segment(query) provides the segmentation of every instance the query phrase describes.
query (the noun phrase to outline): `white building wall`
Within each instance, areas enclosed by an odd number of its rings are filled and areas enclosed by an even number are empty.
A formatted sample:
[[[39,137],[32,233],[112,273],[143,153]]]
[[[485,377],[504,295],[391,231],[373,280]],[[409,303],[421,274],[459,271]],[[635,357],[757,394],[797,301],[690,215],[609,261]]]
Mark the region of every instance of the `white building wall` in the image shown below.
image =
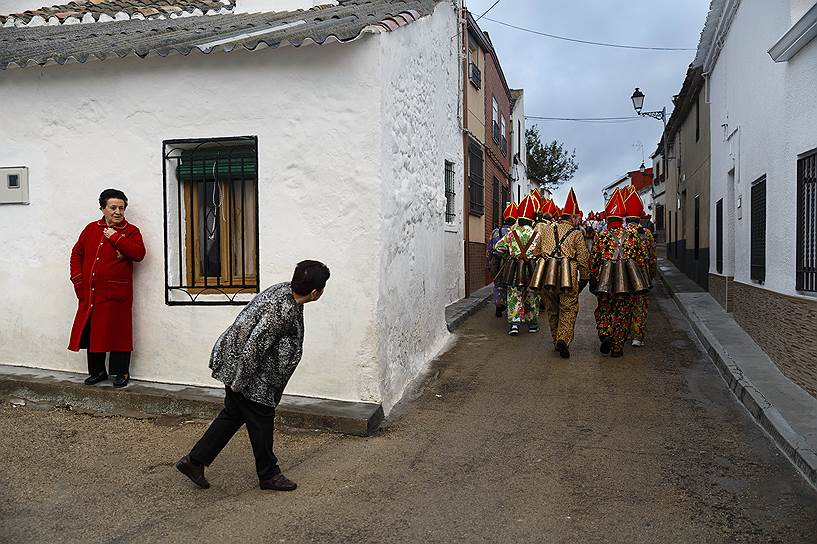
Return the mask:
[[[813,41],[787,63],[775,63],[766,52],[795,22],[788,2],[744,2],[740,4],[719,57],[709,76],[712,146],[710,240],[716,240],[716,216],[714,208],[719,198],[724,200],[724,275],[734,275],[737,281],[750,283],[751,185],[765,174],[767,186],[766,288],[785,294],[795,294],[796,172],[797,155],[817,147],[817,103],[813,99],[817,81],[817,42]],[[716,272],[713,258],[710,272]]]
[[[85,372],[85,354],[65,350],[77,303],[68,278],[69,252],[84,225],[100,216],[96,200],[102,188],[122,188],[131,200],[126,217],[142,230],[147,248],[147,259],[135,265],[134,350],[132,373],[135,378],[178,383],[216,385],[207,367],[212,343],[240,312],[238,306],[166,306],[164,302],[162,139],[257,135],[259,147],[260,268],[261,288],[290,279],[295,263],[308,257],[325,261],[333,272],[323,299],[305,308],[306,334],[304,357],[288,388],[287,393],[351,400],[380,401],[376,341],[381,242],[373,225],[390,218],[382,214],[379,65],[382,53],[376,36],[348,44],[145,59],[133,58],[85,64],[11,70],[4,74],[3,106],[10,114],[0,124],[0,164],[30,166],[31,205],[0,208],[0,293],[0,363]]]
[[[378,293],[377,321],[373,333],[379,337],[380,386],[384,408],[387,412],[400,397],[405,387],[440,350],[448,337],[443,310],[447,302],[464,294],[464,267],[461,225],[462,211],[459,203],[456,226],[445,225],[444,161],[454,162],[457,195],[462,195],[462,140],[459,121],[459,70],[457,43],[450,37],[457,34],[457,17],[450,4],[439,3],[433,16],[381,36],[381,57],[384,88],[379,102],[385,124],[380,145],[383,185],[379,218],[383,226],[379,284],[371,287]]]
[[[525,131],[526,130],[525,117],[524,92],[516,101],[513,109],[511,113],[512,135],[512,170],[511,177],[512,179],[511,190],[512,197],[517,204],[526,194],[530,193],[532,186],[529,180],[526,165],[527,161]]]

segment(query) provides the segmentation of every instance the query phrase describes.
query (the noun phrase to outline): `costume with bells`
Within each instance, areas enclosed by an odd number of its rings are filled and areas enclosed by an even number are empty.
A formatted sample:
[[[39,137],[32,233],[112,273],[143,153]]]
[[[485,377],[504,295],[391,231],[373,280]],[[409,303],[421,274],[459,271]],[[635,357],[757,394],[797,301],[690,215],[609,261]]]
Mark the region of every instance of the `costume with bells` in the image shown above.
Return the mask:
[[[573,338],[575,323],[579,308],[578,299],[581,283],[589,278],[589,252],[582,233],[573,223],[573,218],[579,215],[579,208],[574,191],[571,189],[564,207],[560,212],[551,201],[551,212],[558,213],[559,219],[541,228],[538,239],[535,254],[546,259],[552,257],[568,259],[570,264],[571,286],[569,290],[554,289],[543,290],[543,295],[554,344],[564,342],[566,352]]]
[[[637,237],[646,256],[646,260],[643,270],[648,275],[651,282],[655,276],[657,262],[654,238],[650,230],[643,227],[640,223],[641,219],[645,217],[643,201],[633,187],[624,200],[625,204],[626,228],[630,231],[631,235]],[[632,317],[630,332],[634,346],[642,346],[645,340],[649,301],[647,293],[633,294]]]
[[[496,309],[496,313],[497,317],[501,317],[501,313],[505,310],[507,302],[507,287],[501,274],[502,266],[507,259],[507,253],[505,253],[505,257],[495,249],[498,242],[508,235],[514,224],[517,216],[517,207],[515,203],[511,202],[506,207],[503,213],[503,224],[493,230],[488,246],[487,251],[488,263],[491,275],[494,279],[493,298]]]
[[[602,353],[610,352],[614,356],[620,356],[623,352],[623,346],[629,332],[634,309],[634,297],[629,292],[613,293],[602,293],[596,292],[599,286],[601,272],[606,262],[611,263],[618,260],[624,261],[631,259],[643,270],[647,260],[647,255],[637,236],[624,225],[625,207],[623,193],[617,190],[609,201],[605,211],[607,222],[607,228],[596,235],[591,256],[591,271],[593,290],[597,294],[598,304],[595,314],[598,335],[602,343],[601,348]]]
[[[515,265],[516,269],[520,270],[524,267],[528,269],[532,268],[533,259],[537,236],[532,224],[535,211],[535,204],[531,196],[527,196],[519,203],[517,217],[517,225],[494,246],[497,253],[510,255],[506,267]],[[507,315],[508,321],[511,326],[511,333],[515,334],[520,323],[528,323],[530,333],[538,330],[539,297],[538,293],[528,289],[526,282],[514,281],[507,286]],[[520,224],[521,220],[526,220],[526,224]],[[514,277],[519,278],[518,274]]]

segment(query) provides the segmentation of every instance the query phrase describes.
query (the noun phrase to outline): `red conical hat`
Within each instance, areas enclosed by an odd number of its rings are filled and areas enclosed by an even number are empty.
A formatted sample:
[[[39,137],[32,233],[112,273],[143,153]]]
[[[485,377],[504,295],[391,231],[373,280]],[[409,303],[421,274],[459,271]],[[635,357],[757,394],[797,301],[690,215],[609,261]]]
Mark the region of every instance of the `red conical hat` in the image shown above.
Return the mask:
[[[543,208],[544,203],[544,199],[537,189],[533,188],[535,189],[531,189],[530,196],[534,202],[536,208],[536,212],[541,212]]]
[[[624,198],[625,212],[625,217],[632,217],[641,218],[644,213],[644,206],[642,201],[637,192],[634,190],[628,193]]]
[[[557,215],[559,211],[553,200],[549,199],[544,199],[543,204],[542,213],[545,215],[549,215],[552,217]]]
[[[605,208],[605,218],[615,218],[622,219],[625,215],[625,203],[622,195],[622,191],[616,190]]]
[[[573,216],[578,215],[581,213],[575,194],[574,190],[571,188],[566,201],[565,205],[562,209],[561,215],[569,215]]]
[[[536,206],[533,199],[529,194],[524,198],[523,198],[518,207],[517,219],[523,219],[533,220],[536,210]]]
[[[511,218],[516,219],[517,217],[518,207],[514,202],[510,202],[506,207],[503,214],[503,219],[507,219]]]

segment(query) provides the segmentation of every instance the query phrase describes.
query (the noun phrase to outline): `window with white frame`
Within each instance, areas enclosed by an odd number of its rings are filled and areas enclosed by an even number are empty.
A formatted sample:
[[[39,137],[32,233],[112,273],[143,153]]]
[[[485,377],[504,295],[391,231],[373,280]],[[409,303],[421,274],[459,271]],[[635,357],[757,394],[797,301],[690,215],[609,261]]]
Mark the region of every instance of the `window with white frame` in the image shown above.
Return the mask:
[[[498,103],[496,97],[492,97],[492,131],[493,139],[494,143],[499,144],[500,142],[499,110]]]

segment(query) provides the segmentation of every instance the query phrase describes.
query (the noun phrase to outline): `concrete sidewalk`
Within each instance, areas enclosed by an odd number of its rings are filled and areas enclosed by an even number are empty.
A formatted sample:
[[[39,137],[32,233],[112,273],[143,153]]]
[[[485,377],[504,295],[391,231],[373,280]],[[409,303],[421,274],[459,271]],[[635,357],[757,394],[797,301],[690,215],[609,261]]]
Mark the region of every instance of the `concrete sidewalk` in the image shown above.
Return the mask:
[[[474,292],[469,296],[451,304],[445,308],[445,314],[448,331],[452,332],[461,326],[464,321],[479,310],[483,305],[489,301],[493,293],[493,284],[490,284]]]
[[[811,484],[817,487],[817,400],[782,374],[768,356],[737,323],[731,313],[727,313],[708,293],[677,269],[668,259],[659,257],[658,264],[660,274],[680,309],[684,313],[730,389],[758,423],[771,437],[780,449]]]

